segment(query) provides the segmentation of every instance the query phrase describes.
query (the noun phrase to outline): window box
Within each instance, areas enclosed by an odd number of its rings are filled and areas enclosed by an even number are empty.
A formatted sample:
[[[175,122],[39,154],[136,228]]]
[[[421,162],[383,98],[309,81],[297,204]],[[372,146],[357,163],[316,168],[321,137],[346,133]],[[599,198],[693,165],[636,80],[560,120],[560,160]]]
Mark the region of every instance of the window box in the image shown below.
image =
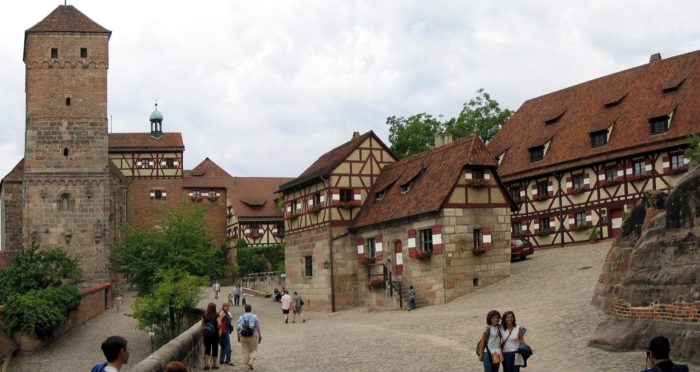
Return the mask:
[[[667,173],[670,174],[679,174],[687,172],[689,168],[688,165],[684,165],[676,168],[668,169]]]
[[[543,229],[542,231],[541,229],[537,235],[542,237],[547,236],[553,233],[554,232],[550,229]]]
[[[375,289],[384,288],[385,284],[383,277],[374,277],[376,278],[371,278],[367,280],[367,285],[368,289]]]
[[[375,258],[371,257],[363,256],[357,261],[362,265],[363,265],[367,266],[375,263],[376,262]]]
[[[548,199],[550,197],[546,194],[542,195],[540,194],[536,194],[538,195],[533,195],[532,200],[535,201],[543,201]]]
[[[581,194],[584,190],[583,188],[572,188],[567,192],[568,194],[573,196]]]
[[[314,205],[309,207],[309,212],[313,213],[317,213],[318,212],[322,209],[321,205]]]
[[[263,234],[262,234],[258,232],[250,232],[252,233],[247,233],[246,232],[245,237],[254,239],[261,238]]]
[[[612,180],[601,180],[599,181],[599,185],[602,187],[606,187],[615,186],[623,182],[619,179],[614,179]]]
[[[579,231],[588,230],[590,226],[589,226],[585,224],[580,224],[582,225],[576,225],[569,230],[574,231]]]
[[[428,261],[430,260],[432,256],[432,252],[430,251],[428,251],[418,250],[415,255],[415,258],[420,261]]]
[[[284,236],[284,234],[280,232],[273,232],[272,235],[274,237],[280,238]]]
[[[480,188],[487,188],[489,185],[489,181],[484,179],[475,179],[471,181],[470,187],[479,189]]]
[[[631,175],[626,175],[626,180],[631,181],[639,181],[644,180],[651,177],[651,175],[649,174],[629,174]]]
[[[343,208],[349,208],[358,207],[360,206],[360,202],[355,200],[349,200],[351,201],[340,202],[340,206]]]

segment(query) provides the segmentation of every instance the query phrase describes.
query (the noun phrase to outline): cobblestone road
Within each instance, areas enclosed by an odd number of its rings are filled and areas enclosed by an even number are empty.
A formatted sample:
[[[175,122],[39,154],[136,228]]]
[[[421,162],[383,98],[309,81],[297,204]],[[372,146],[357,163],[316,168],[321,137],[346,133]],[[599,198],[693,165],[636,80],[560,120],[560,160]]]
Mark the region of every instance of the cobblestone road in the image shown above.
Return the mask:
[[[601,311],[590,305],[593,289],[609,247],[609,242],[591,246],[576,246],[539,251],[525,261],[512,263],[512,276],[494,285],[481,288],[446,305],[430,306],[410,312],[398,311],[369,312],[365,307],[329,314],[307,312],[307,323],[284,324],[279,305],[266,298],[248,298],[262,321],[263,341],[260,346],[256,370],[277,371],[480,371],[481,367],[474,353],[474,346],[485,324],[485,314],[492,309],[515,311],[519,323],[529,327],[526,339],[535,352],[524,371],[640,371],[644,365],[644,352],[612,353],[586,346],[588,339],[604,316]],[[128,337],[132,353],[132,365],[141,360],[151,351],[149,337],[135,328],[136,321],[124,313],[131,313],[128,300],[121,313],[111,310],[85,324],[38,353],[13,359],[11,371],[87,371],[94,361],[102,360],[99,344],[107,334],[122,334]],[[234,367],[223,366],[220,371],[243,371],[240,345],[234,341]],[[214,299],[208,290],[202,305]],[[235,318],[242,313],[242,308],[234,307]],[[219,307],[225,295],[215,302]],[[700,370],[697,366],[691,366],[691,370]],[[226,286],[223,293],[232,289]]]

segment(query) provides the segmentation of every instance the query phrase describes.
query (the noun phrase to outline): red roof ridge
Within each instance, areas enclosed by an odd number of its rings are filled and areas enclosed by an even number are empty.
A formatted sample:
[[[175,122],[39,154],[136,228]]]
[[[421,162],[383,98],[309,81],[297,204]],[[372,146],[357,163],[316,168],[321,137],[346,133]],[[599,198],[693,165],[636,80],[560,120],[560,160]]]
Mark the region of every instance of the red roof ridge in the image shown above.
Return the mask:
[[[85,15],[72,5],[59,5],[56,9],[35,25],[25,31],[25,33],[54,32],[72,32],[95,33],[104,33],[111,34],[111,31],[100,25]]]

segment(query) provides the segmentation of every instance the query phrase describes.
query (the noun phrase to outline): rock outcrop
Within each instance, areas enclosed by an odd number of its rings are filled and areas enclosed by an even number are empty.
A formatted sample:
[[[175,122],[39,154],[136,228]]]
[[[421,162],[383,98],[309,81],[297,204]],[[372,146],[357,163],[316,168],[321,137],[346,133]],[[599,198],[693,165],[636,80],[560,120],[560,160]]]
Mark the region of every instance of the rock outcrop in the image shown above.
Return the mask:
[[[646,349],[649,338],[662,334],[672,340],[672,357],[700,364],[700,166],[696,168],[685,176],[667,197],[657,194],[640,201],[623,225],[623,234],[613,245],[606,259],[592,302],[604,310],[610,317],[600,325],[590,340],[590,345],[610,350]]]

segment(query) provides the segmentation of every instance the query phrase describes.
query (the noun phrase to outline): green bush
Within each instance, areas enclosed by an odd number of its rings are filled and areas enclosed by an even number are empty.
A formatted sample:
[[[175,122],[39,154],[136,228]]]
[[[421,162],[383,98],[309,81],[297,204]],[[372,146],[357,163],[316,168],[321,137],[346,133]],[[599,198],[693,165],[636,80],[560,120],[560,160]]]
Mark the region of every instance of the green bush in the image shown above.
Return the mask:
[[[9,332],[20,329],[32,335],[43,337],[50,335],[57,328],[70,312],[77,309],[81,301],[81,297],[77,289],[69,284],[38,290],[32,290],[24,294],[15,293],[9,294],[2,313],[5,320],[5,327]]]
[[[238,248],[237,256],[237,260],[240,276],[244,276],[250,273],[266,272],[271,271],[284,272],[284,245],[273,245],[275,246],[253,247],[243,246]]]

